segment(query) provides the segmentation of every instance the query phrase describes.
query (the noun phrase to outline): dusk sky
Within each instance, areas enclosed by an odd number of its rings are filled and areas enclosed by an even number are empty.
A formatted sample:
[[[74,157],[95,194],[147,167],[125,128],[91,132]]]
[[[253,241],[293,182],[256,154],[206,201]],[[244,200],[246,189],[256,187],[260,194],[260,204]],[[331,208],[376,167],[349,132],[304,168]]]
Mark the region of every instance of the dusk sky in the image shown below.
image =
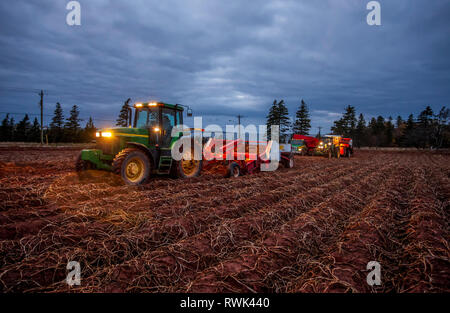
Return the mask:
[[[163,1],[135,0],[125,1],[81,0],[81,26],[70,26],[66,24],[67,0],[0,1],[0,93],[1,119],[6,115],[2,112],[21,113],[38,113],[39,89],[45,90],[45,114],[52,115],[56,102],[61,102],[66,116],[73,104],[79,105],[82,118],[92,116],[98,126],[112,125],[124,101],[130,97],[133,102],[153,100],[191,105],[196,116],[203,116],[205,123],[226,124],[238,114],[245,116],[241,123],[265,124],[265,117],[274,99],[284,99],[293,117],[302,99],[309,105],[314,135],[320,125],[326,133],[348,104],[366,115],[366,120],[377,115],[390,116],[417,114],[427,105],[437,110],[450,104],[450,0],[409,0],[381,1],[381,26],[369,26],[366,21],[368,0],[286,1],[202,0]],[[16,121],[24,116],[14,115]],[[46,125],[51,117],[46,117]]]

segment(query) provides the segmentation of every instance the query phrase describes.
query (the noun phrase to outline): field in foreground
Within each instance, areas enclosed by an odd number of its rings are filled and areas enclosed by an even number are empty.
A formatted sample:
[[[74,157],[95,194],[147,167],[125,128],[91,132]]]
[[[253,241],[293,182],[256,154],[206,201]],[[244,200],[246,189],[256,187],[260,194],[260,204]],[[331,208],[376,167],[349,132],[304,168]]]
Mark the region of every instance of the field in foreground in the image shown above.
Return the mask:
[[[297,157],[295,168],[230,179],[210,174],[190,180],[155,179],[145,186],[133,187],[123,185],[117,177],[105,172],[94,172],[80,178],[74,171],[73,164],[78,151],[72,149],[0,148],[0,292],[46,291],[113,292],[332,292],[450,292],[449,214],[450,194],[450,156],[423,152],[386,152],[362,151],[351,159],[329,160],[317,157]],[[68,261],[78,261],[81,265],[81,286],[69,288],[65,281]],[[368,261],[378,261],[381,265],[381,286],[370,287],[366,282]]]

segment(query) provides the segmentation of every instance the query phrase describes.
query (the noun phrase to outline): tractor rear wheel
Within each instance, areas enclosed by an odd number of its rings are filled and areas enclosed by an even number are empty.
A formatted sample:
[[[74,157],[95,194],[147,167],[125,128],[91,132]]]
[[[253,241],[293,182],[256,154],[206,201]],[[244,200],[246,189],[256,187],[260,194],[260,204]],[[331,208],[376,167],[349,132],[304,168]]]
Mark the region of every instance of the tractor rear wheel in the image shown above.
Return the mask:
[[[178,170],[178,177],[185,178],[190,178],[199,176],[202,169],[202,160],[195,160],[194,153],[194,145],[191,146],[191,151],[187,151],[183,152],[183,154],[182,159],[178,162],[177,166]],[[202,151],[200,146],[196,148],[201,150],[198,151]]]
[[[113,161],[113,169],[114,173],[120,175],[126,184],[133,185],[137,185],[144,184],[149,179],[151,171],[151,163],[146,153],[138,149],[134,148],[126,148],[117,154]]]

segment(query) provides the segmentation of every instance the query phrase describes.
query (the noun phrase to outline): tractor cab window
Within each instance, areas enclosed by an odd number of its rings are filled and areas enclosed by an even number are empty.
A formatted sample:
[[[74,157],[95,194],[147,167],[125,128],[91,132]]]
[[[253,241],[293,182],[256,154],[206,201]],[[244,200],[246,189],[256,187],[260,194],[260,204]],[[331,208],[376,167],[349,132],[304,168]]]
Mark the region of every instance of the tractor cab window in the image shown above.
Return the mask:
[[[136,121],[136,128],[148,128],[159,127],[158,116],[159,116],[157,108],[154,108],[150,109],[142,109],[137,111],[136,114],[137,114]]]
[[[297,145],[301,146],[304,145],[304,140],[300,139],[293,139],[291,142],[292,145]]]

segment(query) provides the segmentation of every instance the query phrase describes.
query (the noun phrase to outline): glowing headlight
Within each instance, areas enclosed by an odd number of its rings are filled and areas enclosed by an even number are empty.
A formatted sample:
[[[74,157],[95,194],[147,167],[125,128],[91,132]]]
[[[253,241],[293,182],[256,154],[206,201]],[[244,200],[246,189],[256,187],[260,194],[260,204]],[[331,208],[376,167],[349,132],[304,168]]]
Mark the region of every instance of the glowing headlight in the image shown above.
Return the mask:
[[[101,133],[102,137],[112,137],[112,133],[110,132],[103,132]]]
[[[95,137],[100,137],[100,133],[98,132],[97,131],[95,135],[97,136]]]
[[[147,104],[150,106],[157,106],[157,103],[156,102],[152,102]]]
[[[160,128],[159,127],[155,127],[153,128],[154,132],[159,132],[160,130]]]
[[[136,102],[135,107],[141,107],[144,105],[141,103],[137,103]]]

